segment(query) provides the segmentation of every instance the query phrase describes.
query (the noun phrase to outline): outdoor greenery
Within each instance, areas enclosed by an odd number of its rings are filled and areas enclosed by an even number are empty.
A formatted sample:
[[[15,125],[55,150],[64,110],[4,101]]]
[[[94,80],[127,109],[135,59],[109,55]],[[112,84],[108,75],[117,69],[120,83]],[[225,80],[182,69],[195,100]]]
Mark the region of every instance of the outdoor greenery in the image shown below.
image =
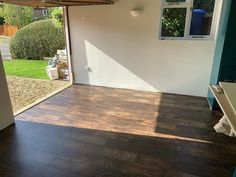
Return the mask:
[[[3,25],[5,20],[4,17],[3,4],[0,4],[0,25]]]
[[[3,5],[4,4],[0,4],[0,25],[3,25],[5,20],[4,18]]]
[[[5,20],[4,18],[0,16],[0,25],[3,25]]]
[[[216,0],[194,0],[193,10],[194,9],[201,9],[205,10],[209,12],[213,12],[214,11],[215,1]]]
[[[63,22],[63,12],[62,8],[54,7],[56,8],[48,8],[48,15],[46,16],[34,16],[34,8],[30,7],[21,6],[9,4],[0,4],[0,25],[4,23],[8,23],[9,25],[18,27],[19,29],[33,22],[41,20],[49,19],[53,19],[58,26],[62,26]],[[41,9],[36,9],[39,10]]]
[[[185,24],[186,14],[186,8],[166,8],[165,10],[164,8],[162,19],[162,37],[183,37],[184,35]]]
[[[4,68],[7,76],[15,76],[31,78],[40,79],[49,79],[48,77],[45,69],[47,65],[47,61],[43,60],[39,61],[31,60],[7,60],[3,62],[4,64]]]
[[[36,60],[43,59],[43,57],[53,57],[57,52],[57,50],[64,49],[65,47],[65,42],[63,29],[56,26],[52,19],[48,19],[50,20],[41,20],[30,24],[20,29],[11,40],[10,43],[10,51],[13,59],[31,59]]]
[[[164,37],[182,37],[184,36],[185,24],[187,9],[185,8],[166,8],[163,10],[162,21],[162,27],[161,36]],[[193,7],[193,9],[201,9],[211,13],[214,11],[215,1],[216,0],[194,0]],[[167,0],[167,2],[176,2],[181,3],[179,2],[184,2],[184,0]]]
[[[63,10],[60,8],[54,8],[52,12],[51,13],[52,19],[53,19],[55,24],[56,24],[57,27],[63,27],[63,21],[64,23],[63,14]]]
[[[17,6],[17,5],[4,4],[3,9],[5,22],[13,26],[20,28],[32,22],[33,22],[33,9],[30,7]]]

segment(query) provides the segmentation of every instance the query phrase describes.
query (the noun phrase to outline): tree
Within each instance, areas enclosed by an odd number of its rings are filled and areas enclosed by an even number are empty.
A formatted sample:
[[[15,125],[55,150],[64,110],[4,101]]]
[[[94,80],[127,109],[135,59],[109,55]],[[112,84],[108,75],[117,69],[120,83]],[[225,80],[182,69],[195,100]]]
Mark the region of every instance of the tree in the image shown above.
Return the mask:
[[[3,4],[0,4],[0,25],[3,25],[5,20],[4,17],[4,13]]]
[[[186,12],[187,10],[183,8],[167,8],[163,10],[162,25],[162,32],[161,32],[163,37],[182,37],[184,36],[185,22],[186,16]]]
[[[197,9],[201,9],[205,10],[209,12],[213,12],[214,11],[215,1],[216,0],[194,0],[194,7],[192,8]]]
[[[51,13],[52,18],[56,26],[61,28],[62,27],[63,27],[64,20],[63,17],[63,12],[62,8],[58,7],[60,8],[53,8],[52,12]]]
[[[187,12],[187,8],[184,8],[181,7],[177,8],[166,8],[163,10],[162,19],[162,27],[161,36],[166,37],[182,37],[184,36],[185,28],[186,16]],[[193,9],[190,10],[199,9],[206,11],[208,13],[213,13],[215,5],[215,0],[193,0]],[[167,0],[167,2],[178,2],[180,3],[185,1],[183,0]]]
[[[33,22],[33,8],[29,7],[18,6],[16,5],[4,4],[4,8],[3,6],[4,12],[4,16],[5,22],[13,26],[18,26],[16,27],[21,28],[26,25],[27,25],[32,22]]]

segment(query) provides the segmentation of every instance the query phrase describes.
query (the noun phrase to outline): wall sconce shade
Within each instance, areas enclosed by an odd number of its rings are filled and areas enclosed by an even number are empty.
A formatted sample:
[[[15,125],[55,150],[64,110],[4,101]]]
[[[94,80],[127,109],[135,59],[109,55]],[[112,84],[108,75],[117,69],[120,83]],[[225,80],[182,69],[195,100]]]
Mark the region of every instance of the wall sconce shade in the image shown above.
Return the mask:
[[[134,9],[130,11],[131,15],[134,17],[138,17],[143,13],[143,9]]]

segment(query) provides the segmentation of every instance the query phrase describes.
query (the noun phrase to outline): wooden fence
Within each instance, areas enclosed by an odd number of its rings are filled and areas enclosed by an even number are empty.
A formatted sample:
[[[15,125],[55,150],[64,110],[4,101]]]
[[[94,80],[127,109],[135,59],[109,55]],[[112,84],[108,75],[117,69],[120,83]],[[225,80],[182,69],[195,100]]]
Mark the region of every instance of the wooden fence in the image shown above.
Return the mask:
[[[6,24],[2,25],[0,25],[0,35],[5,36],[12,37],[18,30],[18,28],[17,27]]]

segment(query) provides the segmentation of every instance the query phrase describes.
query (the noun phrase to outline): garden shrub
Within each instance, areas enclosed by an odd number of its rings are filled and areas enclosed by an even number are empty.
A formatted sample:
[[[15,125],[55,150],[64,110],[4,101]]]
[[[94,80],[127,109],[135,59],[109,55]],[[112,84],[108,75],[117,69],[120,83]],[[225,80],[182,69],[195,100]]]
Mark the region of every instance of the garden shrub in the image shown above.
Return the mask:
[[[30,24],[20,29],[11,40],[10,43],[10,51],[13,59],[32,59],[36,60],[43,59],[43,57],[52,57],[56,54],[58,49],[60,50],[65,48],[65,41],[63,29],[56,26],[53,20],[49,19],[50,20],[41,20]]]
[[[0,16],[0,25],[4,25],[4,19],[5,21],[4,17]]]
[[[57,27],[63,27],[64,20],[63,15],[63,10],[60,8],[54,8],[52,12],[51,13],[52,18],[54,21]]]

